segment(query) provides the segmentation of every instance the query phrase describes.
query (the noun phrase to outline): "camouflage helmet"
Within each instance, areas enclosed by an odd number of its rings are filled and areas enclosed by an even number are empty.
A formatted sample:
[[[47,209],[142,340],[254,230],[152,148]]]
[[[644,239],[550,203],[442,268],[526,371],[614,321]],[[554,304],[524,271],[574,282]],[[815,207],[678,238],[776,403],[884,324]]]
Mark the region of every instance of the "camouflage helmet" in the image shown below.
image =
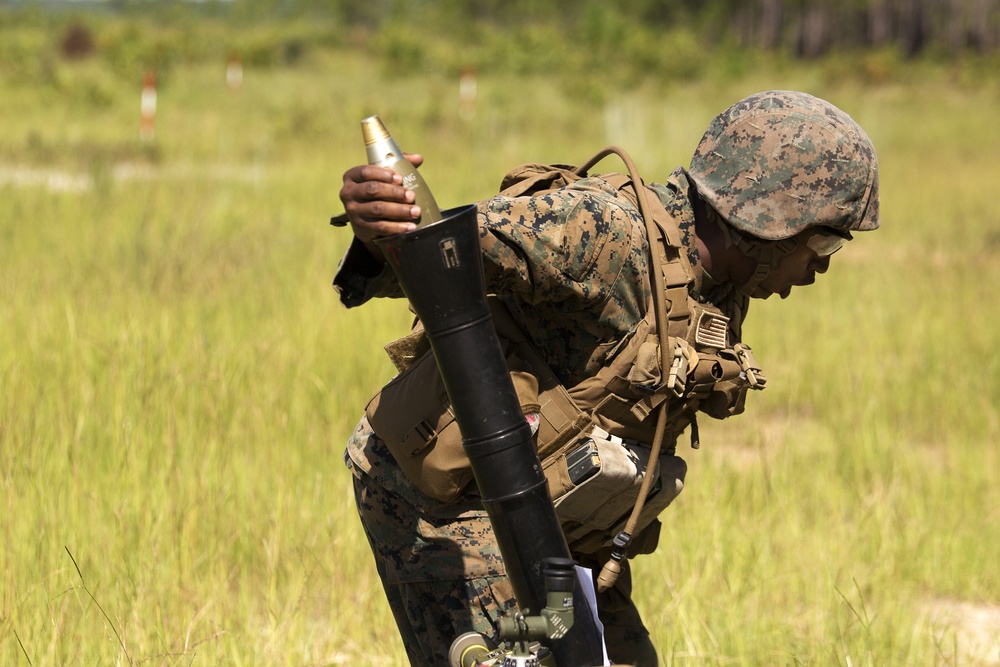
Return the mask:
[[[735,229],[763,240],[787,239],[810,227],[823,226],[845,232],[873,230],[879,226],[878,164],[874,146],[865,131],[843,111],[821,99],[805,93],[790,91],[767,91],[747,97],[720,114],[711,123],[692,157],[689,173],[701,196]]]

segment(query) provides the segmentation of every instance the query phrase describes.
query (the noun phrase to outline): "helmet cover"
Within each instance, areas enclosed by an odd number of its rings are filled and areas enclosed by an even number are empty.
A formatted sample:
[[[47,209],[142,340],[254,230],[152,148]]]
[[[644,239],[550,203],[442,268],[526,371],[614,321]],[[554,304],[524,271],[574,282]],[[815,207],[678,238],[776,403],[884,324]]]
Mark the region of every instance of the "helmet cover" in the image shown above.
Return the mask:
[[[714,118],[693,155],[689,172],[700,194],[734,229],[764,240],[787,239],[811,227],[824,226],[845,232],[873,230],[879,226],[878,164],[875,149],[868,135],[849,115],[828,102],[808,94],[794,91],[767,91],[747,97]]]

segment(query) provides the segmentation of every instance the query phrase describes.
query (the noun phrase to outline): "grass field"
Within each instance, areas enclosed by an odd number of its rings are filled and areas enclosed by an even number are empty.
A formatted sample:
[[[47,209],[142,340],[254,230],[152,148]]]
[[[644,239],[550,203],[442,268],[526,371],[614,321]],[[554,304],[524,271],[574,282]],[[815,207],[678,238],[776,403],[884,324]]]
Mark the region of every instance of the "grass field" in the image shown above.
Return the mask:
[[[625,146],[653,181],[687,160],[710,117],[746,94],[768,88],[800,88],[830,98],[867,128],[881,154],[883,228],[850,244],[813,288],[752,308],[745,334],[768,373],[769,387],[732,423],[702,423],[702,450],[688,452],[688,489],[666,515],[659,551],[636,561],[640,605],[667,665],[1000,665],[1000,319],[1000,215],[994,198],[1000,176],[997,80],[959,81],[933,69],[877,84],[856,83],[828,69],[780,68],[730,80],[638,85],[590,105],[545,78],[481,77],[475,118],[460,119],[457,80],[385,77],[378,65],[359,57],[317,54],[294,69],[247,70],[240,92],[226,90],[223,64],[177,66],[161,84],[154,143],[138,142],[139,87],[91,62],[54,64],[43,82],[0,79],[0,517],[0,663],[14,665],[393,665],[405,662],[355,511],[341,449],[367,398],[392,373],[380,346],[407,329],[405,305],[380,302],[352,312],[340,307],[329,284],[349,236],[325,223],[339,208],[340,173],[364,159],[357,120],[379,112],[405,149],[425,154],[425,176],[447,207],[492,194],[506,169],[525,161],[580,161],[609,142]]]

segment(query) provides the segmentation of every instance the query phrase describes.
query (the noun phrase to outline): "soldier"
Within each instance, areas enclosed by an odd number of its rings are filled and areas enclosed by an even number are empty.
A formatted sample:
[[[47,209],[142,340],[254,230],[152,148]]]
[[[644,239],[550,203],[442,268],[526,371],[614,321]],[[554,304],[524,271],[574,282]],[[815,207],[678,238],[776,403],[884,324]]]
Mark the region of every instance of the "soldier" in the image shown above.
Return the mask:
[[[767,91],[743,99],[713,119],[686,169],[678,166],[663,183],[644,184],[656,206],[656,238],[651,240],[626,177],[588,176],[551,191],[519,193],[515,187],[477,205],[486,288],[501,299],[517,329],[590,420],[604,447],[632,447],[631,453],[649,451],[656,425],[651,415],[661,405],[666,419],[659,469],[663,500],[642,511],[629,556],[654,550],[658,535],[656,515],[681,489],[686,466],[674,451],[677,437],[688,428],[697,442],[697,413],[721,419],[742,412],[747,390],[764,388],[764,376],[740,334],[750,298],[787,297],[794,287],[811,284],[828,269],[831,256],[857,232],[879,227],[878,163],[870,138],[847,114],[825,101],[801,92]],[[465,469],[430,484],[403,464],[396,441],[413,435],[409,422],[428,422],[406,413],[418,397],[387,406],[374,401],[347,444],[344,461],[353,474],[358,508],[411,665],[445,665],[451,640],[470,629],[495,637],[495,621],[516,608],[488,519]],[[333,280],[346,307],[359,306],[371,298],[403,296],[372,239],[414,229],[420,212],[396,173],[375,166],[359,166],[346,171],[340,194],[355,237]],[[644,667],[657,664],[656,652],[632,599],[627,559],[614,586],[598,594],[598,611],[610,660]],[[601,568],[621,523],[598,524],[593,509],[615,503],[619,494],[584,486],[571,503],[573,481],[553,493],[573,556],[588,567]],[[657,338],[652,313],[660,300],[670,323],[664,338]],[[650,257],[659,257],[666,283],[650,280]],[[671,372],[658,367],[660,345],[670,344]],[[442,431],[426,442],[436,451],[452,447]],[[538,405],[525,400],[530,419]],[[411,372],[409,362],[400,364],[401,375]]]

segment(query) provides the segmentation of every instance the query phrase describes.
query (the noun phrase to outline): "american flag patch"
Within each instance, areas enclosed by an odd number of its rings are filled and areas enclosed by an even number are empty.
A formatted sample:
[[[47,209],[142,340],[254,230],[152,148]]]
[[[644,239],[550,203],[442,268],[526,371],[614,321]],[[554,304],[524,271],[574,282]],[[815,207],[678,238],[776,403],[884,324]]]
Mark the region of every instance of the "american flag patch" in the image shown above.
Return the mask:
[[[719,314],[703,311],[700,316],[697,324],[695,338],[696,343],[708,347],[722,349],[726,347],[728,324],[729,318]]]

